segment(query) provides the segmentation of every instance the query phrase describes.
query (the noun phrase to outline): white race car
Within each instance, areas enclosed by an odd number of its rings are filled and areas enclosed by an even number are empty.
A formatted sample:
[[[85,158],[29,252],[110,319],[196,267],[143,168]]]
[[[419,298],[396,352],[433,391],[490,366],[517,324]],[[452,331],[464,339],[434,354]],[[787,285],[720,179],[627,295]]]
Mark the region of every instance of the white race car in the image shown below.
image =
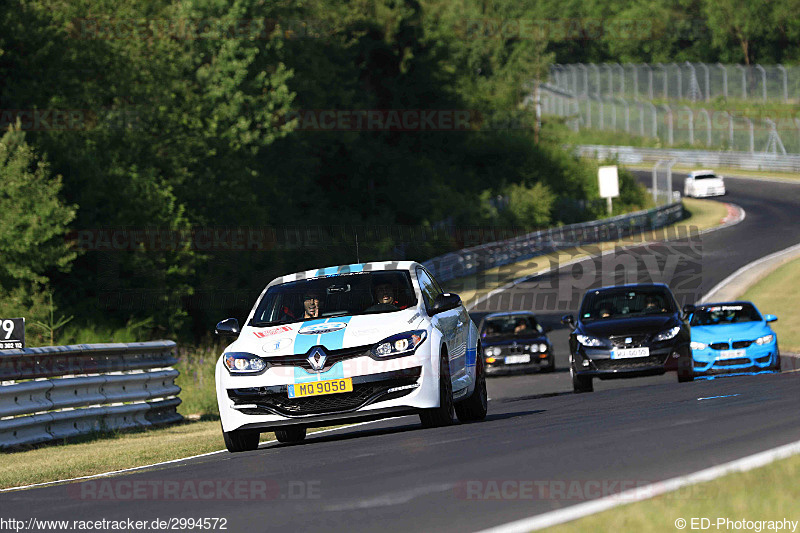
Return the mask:
[[[718,196],[725,195],[726,191],[723,177],[716,175],[712,170],[698,170],[690,173],[686,179],[684,185],[684,196],[691,197],[699,197]]]
[[[216,334],[238,336],[224,351],[216,365],[216,389],[223,434],[228,451],[235,452],[257,449],[260,432],[273,431],[280,442],[297,442],[305,438],[307,428],[418,413],[425,427],[452,424],[454,414],[462,421],[483,420],[488,409],[483,358],[475,356],[480,352],[478,333],[458,295],[444,293],[432,275],[419,263],[405,261],[357,264],[306,271],[277,278],[264,289],[240,332],[238,321],[230,318],[217,324]]]

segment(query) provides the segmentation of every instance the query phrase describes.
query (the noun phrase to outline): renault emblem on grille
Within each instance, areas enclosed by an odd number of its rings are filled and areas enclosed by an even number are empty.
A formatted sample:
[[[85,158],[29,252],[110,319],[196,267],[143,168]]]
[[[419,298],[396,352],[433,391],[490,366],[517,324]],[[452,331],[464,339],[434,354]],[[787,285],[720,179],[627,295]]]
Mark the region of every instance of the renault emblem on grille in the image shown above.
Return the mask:
[[[324,350],[320,347],[314,347],[310,353],[307,359],[313,370],[320,371],[324,368],[327,356]]]

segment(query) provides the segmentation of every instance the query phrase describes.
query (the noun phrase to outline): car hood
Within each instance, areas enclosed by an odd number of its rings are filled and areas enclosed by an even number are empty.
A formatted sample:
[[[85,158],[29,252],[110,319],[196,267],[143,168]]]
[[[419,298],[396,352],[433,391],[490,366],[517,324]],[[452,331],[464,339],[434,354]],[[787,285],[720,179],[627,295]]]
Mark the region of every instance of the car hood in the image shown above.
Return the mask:
[[[581,323],[578,329],[591,336],[604,337],[619,335],[650,333],[657,333],[672,326],[680,324],[674,315],[658,315],[652,316],[631,317],[616,319],[602,319],[585,323]]]
[[[411,308],[395,312],[364,315],[323,318],[266,327],[245,326],[236,341],[227,347],[225,351],[238,351],[252,353],[266,358],[305,353],[314,346],[322,346],[328,350],[336,350],[374,344],[391,335],[419,328],[423,320],[417,308]]]
[[[764,321],[730,324],[724,324],[704,326],[692,326],[691,333],[692,340],[708,343],[718,341],[727,341],[731,339],[738,340],[754,340],[759,337],[773,333]]]

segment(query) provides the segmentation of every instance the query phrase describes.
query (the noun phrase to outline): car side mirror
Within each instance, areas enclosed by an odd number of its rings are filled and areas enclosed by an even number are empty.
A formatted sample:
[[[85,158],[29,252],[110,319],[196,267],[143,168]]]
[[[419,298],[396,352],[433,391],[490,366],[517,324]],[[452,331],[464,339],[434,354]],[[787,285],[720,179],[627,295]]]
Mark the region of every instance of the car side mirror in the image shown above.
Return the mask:
[[[768,314],[764,316],[764,320],[767,322],[774,322],[778,320],[778,317],[772,314]]]
[[[238,336],[240,332],[240,328],[237,318],[230,318],[222,321],[218,322],[215,328],[215,333],[219,336]]]
[[[561,320],[562,324],[575,328],[575,320],[573,315],[569,314],[562,316]]]
[[[432,313],[433,315],[454,309],[460,306],[462,302],[459,295],[452,293],[444,293],[436,296],[433,304]]]
[[[696,311],[696,307],[694,305],[688,304],[683,306],[682,310],[683,312],[684,318],[688,318],[691,315]]]

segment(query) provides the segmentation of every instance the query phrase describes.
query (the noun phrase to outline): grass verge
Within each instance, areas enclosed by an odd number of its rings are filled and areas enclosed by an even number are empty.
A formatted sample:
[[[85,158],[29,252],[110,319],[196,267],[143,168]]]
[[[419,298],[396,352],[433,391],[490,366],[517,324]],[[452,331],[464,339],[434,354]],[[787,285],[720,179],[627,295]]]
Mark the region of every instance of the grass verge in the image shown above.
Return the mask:
[[[800,307],[796,304],[800,291],[800,259],[795,259],[781,266],[754,284],[741,295],[740,299],[753,301],[762,313],[778,315],[779,320],[771,325],[778,337],[780,350],[784,353],[800,353],[800,330],[796,326],[800,320]]]
[[[0,471],[0,489],[85,476],[183,458],[225,449],[218,420],[206,420],[155,429],[94,436],[64,445],[48,445],[26,451],[4,454],[3,467]],[[274,439],[274,433],[262,433],[261,442]],[[319,431],[323,428],[308,431]]]
[[[446,283],[447,290],[458,293],[467,306],[473,305],[481,298],[493,291],[517,279],[534,275],[546,271],[553,264],[562,265],[568,261],[589,257],[616,247],[635,245],[657,240],[663,240],[665,236],[687,235],[691,231],[702,231],[717,226],[727,215],[727,208],[722,202],[684,198],[684,208],[689,212],[689,217],[677,223],[653,232],[635,235],[625,239],[594,244],[578,249],[568,249],[495,268],[473,275],[452,280]]]
[[[679,518],[687,521],[686,530],[692,530],[691,519],[706,517],[712,522],[709,531],[731,531],[732,527],[715,527],[717,518],[724,517],[736,521],[744,519],[752,521],[763,520],[800,520],[800,512],[797,508],[797,500],[800,495],[796,481],[800,475],[800,456],[796,456],[745,472],[727,475],[719,479],[689,487],[645,501],[626,505],[548,529],[551,533],[562,533],[592,531],[657,531],[672,532],[679,531],[675,524]],[[694,529],[700,529],[699,521]]]

